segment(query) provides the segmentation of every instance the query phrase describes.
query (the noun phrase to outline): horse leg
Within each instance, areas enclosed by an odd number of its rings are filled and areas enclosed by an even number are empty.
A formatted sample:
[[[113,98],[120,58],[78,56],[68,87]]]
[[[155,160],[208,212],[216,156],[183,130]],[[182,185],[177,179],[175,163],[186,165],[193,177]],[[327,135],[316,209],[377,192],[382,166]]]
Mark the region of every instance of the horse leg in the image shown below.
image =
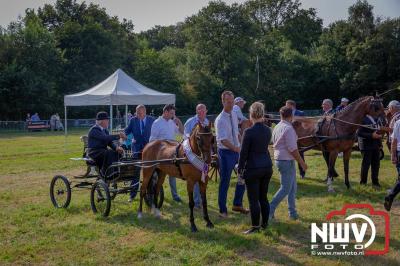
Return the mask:
[[[158,174],[158,178],[156,186],[156,190],[155,192],[153,201],[152,208],[154,211],[154,215],[158,218],[162,217],[161,216],[160,208],[158,205],[158,199],[160,191],[165,179],[166,174],[164,173],[159,172]]]
[[[210,220],[208,215],[207,202],[206,193],[207,183],[203,183],[202,181],[199,181],[201,195],[202,199],[203,211],[203,217],[207,224],[205,225],[209,228],[213,228],[214,226],[212,222]]]
[[[329,154],[329,160],[328,175],[328,179],[327,183],[328,187],[328,192],[334,192],[334,189],[332,184],[333,182],[333,178],[335,170],[335,168],[334,170],[336,160],[338,153],[337,151],[331,151]]]
[[[339,176],[335,168],[334,166],[333,168],[333,170],[330,175],[329,164],[330,156],[330,152],[324,151],[323,152],[323,156],[327,166],[327,177],[331,177],[333,181],[334,176],[335,177],[338,177]]]
[[[140,201],[138,210],[138,214],[137,215],[138,219],[141,219],[143,217],[142,213],[142,209],[144,194],[145,193],[141,187],[140,192]]]
[[[193,180],[192,180],[187,177],[187,190],[189,198],[190,217],[191,231],[193,232],[197,232],[198,230],[195,224],[194,219],[194,212],[193,214],[194,206],[194,200],[193,196],[194,184]]]
[[[142,169],[142,173],[143,179],[142,184],[140,188],[140,201],[138,211],[138,219],[141,219],[143,215],[142,216],[142,212],[143,200],[146,193],[147,186],[149,182],[149,180],[154,170],[155,169],[148,169],[150,168],[144,169],[146,168]]]
[[[349,162],[351,154],[351,149],[344,152],[343,153],[344,172],[345,174],[345,185],[346,185],[348,189],[350,189],[349,176]]]
[[[327,167],[327,173],[325,182],[328,181],[329,176],[330,178],[329,167],[329,152],[325,151],[322,151],[322,154]]]

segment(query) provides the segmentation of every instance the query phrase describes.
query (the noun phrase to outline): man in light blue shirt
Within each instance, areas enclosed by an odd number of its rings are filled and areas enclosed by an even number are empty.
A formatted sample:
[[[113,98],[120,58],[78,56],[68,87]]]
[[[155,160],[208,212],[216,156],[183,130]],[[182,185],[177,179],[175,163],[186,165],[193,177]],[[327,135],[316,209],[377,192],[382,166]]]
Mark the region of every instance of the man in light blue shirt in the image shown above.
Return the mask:
[[[163,114],[157,119],[152,123],[151,132],[149,141],[160,140],[167,140],[176,141],[176,135],[183,135],[184,128],[182,123],[175,115],[175,110],[176,110],[175,106],[171,104],[167,104],[163,109]],[[176,182],[176,178],[169,176],[169,182],[173,199],[178,202],[182,202],[182,201],[177,192]]]
[[[206,116],[207,114],[207,109],[205,105],[203,104],[198,104],[196,107],[196,115],[193,117],[189,118],[186,122],[184,126],[184,136],[185,138],[189,138],[191,134],[191,133],[197,124],[200,123],[204,126],[208,126],[209,125],[209,121]],[[200,209],[201,207],[201,198],[199,184],[197,181],[194,186],[194,196],[195,208]]]

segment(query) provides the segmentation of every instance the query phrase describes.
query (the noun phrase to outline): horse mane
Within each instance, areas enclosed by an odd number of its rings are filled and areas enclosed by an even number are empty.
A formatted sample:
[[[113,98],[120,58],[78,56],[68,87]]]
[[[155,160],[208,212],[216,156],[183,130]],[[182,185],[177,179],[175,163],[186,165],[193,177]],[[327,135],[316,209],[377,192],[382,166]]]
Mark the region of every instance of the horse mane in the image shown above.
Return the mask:
[[[363,96],[354,101],[341,110],[340,111],[336,111],[332,114],[337,115],[346,113],[350,110],[355,106],[358,104],[363,102],[367,100],[370,100],[372,96]]]

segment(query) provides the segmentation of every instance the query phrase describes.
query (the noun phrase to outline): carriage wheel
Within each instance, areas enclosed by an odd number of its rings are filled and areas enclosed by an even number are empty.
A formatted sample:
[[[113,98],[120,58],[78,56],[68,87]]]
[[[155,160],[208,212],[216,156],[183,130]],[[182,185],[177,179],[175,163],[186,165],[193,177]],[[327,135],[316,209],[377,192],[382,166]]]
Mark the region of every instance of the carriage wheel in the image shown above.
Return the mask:
[[[148,184],[148,185],[145,197],[144,198],[146,204],[150,209],[152,206],[156,189],[158,180],[158,175],[157,171],[154,171],[152,176]],[[163,187],[161,187],[160,192],[158,196],[158,202],[155,204],[159,210],[162,207],[164,199],[164,192]]]
[[[103,217],[107,217],[109,215],[111,206],[111,199],[109,189],[107,184],[102,180],[97,180],[93,185],[91,190],[90,199],[92,211],[96,214],[96,213],[100,213]]]
[[[69,206],[71,199],[71,189],[70,184],[67,178],[63,176],[59,175],[55,176],[54,176],[51,182],[50,187],[50,198],[55,208],[66,208]]]

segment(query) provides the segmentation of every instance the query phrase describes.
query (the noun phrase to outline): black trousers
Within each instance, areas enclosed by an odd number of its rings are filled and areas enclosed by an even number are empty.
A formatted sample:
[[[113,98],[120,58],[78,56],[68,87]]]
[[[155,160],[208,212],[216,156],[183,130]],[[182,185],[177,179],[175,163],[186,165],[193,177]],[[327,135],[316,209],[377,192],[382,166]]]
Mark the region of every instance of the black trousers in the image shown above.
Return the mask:
[[[271,168],[257,168],[255,169],[246,169],[244,172],[244,177],[247,189],[247,194],[249,202],[251,216],[252,226],[260,226],[260,212],[261,214],[263,224],[268,224],[269,212],[270,209],[269,204],[267,197],[268,188],[271,177],[273,172]]]
[[[375,149],[373,150],[369,150],[361,151],[362,157],[361,171],[360,180],[360,184],[367,184],[369,168],[371,168],[371,175],[372,183],[375,184],[379,184],[378,175],[379,175],[380,161],[380,151],[379,149]]]
[[[92,158],[101,169],[101,171],[105,176],[105,174],[109,175],[114,171],[111,171],[111,170],[106,173],[107,168],[114,162],[118,162],[119,156],[118,152],[110,149],[100,149],[98,150],[91,150],[89,153],[89,157]]]

